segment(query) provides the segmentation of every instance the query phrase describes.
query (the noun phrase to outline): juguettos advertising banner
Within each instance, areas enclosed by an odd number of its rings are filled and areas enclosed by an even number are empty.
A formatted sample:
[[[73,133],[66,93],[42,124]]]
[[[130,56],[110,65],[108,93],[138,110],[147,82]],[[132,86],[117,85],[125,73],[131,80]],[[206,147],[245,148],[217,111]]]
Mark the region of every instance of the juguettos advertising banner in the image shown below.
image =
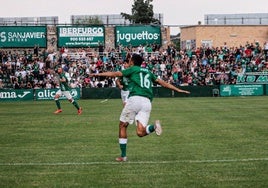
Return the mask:
[[[45,48],[47,45],[46,32],[47,30],[45,26],[1,26],[0,29],[0,48],[5,48],[26,47],[34,47],[36,44],[40,47]]]
[[[136,47],[140,45],[144,45],[153,44],[161,45],[161,30],[159,26],[116,26],[115,29],[115,45],[117,46],[121,45],[126,46],[132,45],[130,46]]]

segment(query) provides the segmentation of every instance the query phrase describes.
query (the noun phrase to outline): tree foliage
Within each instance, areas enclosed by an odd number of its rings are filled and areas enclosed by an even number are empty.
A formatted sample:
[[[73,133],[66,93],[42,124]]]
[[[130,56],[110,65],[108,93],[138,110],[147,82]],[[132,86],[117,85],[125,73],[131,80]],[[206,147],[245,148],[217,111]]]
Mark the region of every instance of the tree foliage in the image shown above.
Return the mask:
[[[122,17],[123,17],[128,20],[132,23],[135,24],[160,24],[160,22],[159,20],[154,18],[153,6],[151,3],[154,1],[152,0],[134,0],[134,4],[132,6],[132,14],[122,13],[121,12]]]

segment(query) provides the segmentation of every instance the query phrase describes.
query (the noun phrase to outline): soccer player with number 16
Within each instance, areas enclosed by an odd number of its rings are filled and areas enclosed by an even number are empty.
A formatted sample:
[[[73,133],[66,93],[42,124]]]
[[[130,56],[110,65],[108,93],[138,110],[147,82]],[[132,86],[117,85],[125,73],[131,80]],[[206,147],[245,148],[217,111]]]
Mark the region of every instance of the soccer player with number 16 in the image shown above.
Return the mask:
[[[159,84],[164,87],[168,88],[175,91],[189,94],[189,91],[182,90],[158,78],[146,68],[142,68],[141,65],[143,62],[143,58],[138,54],[133,54],[130,60],[129,64],[129,68],[121,71],[113,72],[105,72],[97,74],[90,74],[91,77],[101,76],[110,77],[127,77],[129,81],[128,87],[130,92],[128,101],[122,111],[120,116],[119,131],[119,143],[121,151],[121,156],[117,157],[116,161],[122,162],[127,161],[126,151],[127,141],[127,128],[129,124],[133,124],[136,120],[136,132],[139,137],[143,137],[153,132],[157,135],[161,135],[162,131],[161,125],[159,120],[156,120],[154,124],[148,124],[152,107],[151,103],[153,98],[152,84],[155,83]]]

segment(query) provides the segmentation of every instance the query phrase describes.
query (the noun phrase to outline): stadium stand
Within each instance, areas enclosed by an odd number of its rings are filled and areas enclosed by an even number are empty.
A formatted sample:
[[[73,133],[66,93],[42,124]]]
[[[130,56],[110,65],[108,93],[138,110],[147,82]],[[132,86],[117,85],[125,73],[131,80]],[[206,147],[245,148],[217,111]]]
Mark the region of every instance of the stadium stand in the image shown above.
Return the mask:
[[[106,49],[100,53],[97,49],[87,48],[71,49],[63,48],[58,51],[51,51],[44,49],[38,49],[26,50],[18,49],[10,50],[0,49],[0,79],[2,80],[4,88],[53,88],[57,86],[51,70],[56,66],[62,66],[67,73],[74,87],[115,87],[114,79],[105,79],[101,80],[94,78],[89,78],[88,75],[91,72],[116,71],[122,69],[123,61],[125,60],[128,53],[138,53],[142,54],[145,60],[143,66],[148,68],[159,77],[177,86],[192,85],[206,85],[235,84],[237,75],[246,72],[268,72],[267,52],[266,48],[267,44],[261,45],[257,43],[248,43],[242,46],[230,47],[225,45],[218,47],[208,48],[199,47],[195,49],[177,51],[172,45],[165,49],[161,47],[149,46],[141,46],[133,48],[119,47],[116,49]]]

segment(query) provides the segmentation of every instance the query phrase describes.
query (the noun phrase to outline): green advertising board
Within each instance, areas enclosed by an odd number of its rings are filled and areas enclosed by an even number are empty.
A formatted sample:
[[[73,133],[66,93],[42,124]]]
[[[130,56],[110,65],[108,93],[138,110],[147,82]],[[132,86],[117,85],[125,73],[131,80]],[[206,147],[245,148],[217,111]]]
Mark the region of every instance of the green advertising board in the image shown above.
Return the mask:
[[[268,84],[268,72],[248,72],[237,76],[237,80],[236,83],[239,84]]]
[[[17,101],[36,100],[53,100],[55,95],[58,90],[59,89],[34,89],[36,90],[30,89],[1,89],[0,92],[0,101]],[[80,88],[73,88],[75,89],[71,89],[71,94],[74,99],[80,99]],[[61,99],[67,99],[64,95],[59,98]]]
[[[20,101],[33,100],[34,98],[33,90],[32,89],[26,90],[28,89],[1,89],[0,92],[0,101]]]
[[[253,85],[221,85],[220,88],[220,96],[259,96],[264,94],[264,92],[263,85],[251,84]]]
[[[105,31],[104,26],[59,26],[58,28],[57,26],[58,40],[58,47],[64,47],[62,46],[69,47],[95,47],[99,46],[100,43],[104,44],[105,42]]]
[[[161,28],[158,26],[116,26],[115,29],[115,45],[117,46],[121,45],[125,46],[129,46],[130,45],[136,47],[140,45],[155,44],[160,45],[162,44],[161,39]]]
[[[38,100],[53,100],[55,95],[58,90],[59,89],[36,89],[35,92],[35,99]],[[78,88],[73,88],[75,89],[71,89],[71,94],[74,99],[80,99],[80,89]],[[60,100],[61,99],[66,99],[66,97],[65,96],[61,96]]]
[[[0,48],[5,48],[26,47],[33,47],[36,45],[40,46],[38,47],[46,48],[47,44],[46,34],[47,30],[45,26],[0,26]]]

